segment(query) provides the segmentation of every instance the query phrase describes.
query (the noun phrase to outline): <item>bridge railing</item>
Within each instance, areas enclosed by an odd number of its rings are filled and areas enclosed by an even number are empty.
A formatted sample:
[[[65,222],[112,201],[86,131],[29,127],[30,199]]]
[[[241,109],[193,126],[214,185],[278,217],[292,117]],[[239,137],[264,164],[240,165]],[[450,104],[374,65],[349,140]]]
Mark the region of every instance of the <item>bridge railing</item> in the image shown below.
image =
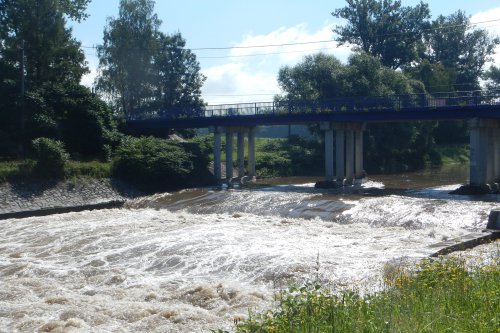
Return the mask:
[[[193,108],[175,108],[153,118],[168,118],[172,119],[208,117],[235,117],[261,115],[277,115],[330,113],[339,112],[394,112],[413,111],[433,109],[445,109],[449,107],[466,107],[484,105],[500,105],[500,89],[486,93],[482,91],[470,91],[447,93],[421,94],[356,97],[335,98],[323,101],[290,100],[284,101],[210,105]]]

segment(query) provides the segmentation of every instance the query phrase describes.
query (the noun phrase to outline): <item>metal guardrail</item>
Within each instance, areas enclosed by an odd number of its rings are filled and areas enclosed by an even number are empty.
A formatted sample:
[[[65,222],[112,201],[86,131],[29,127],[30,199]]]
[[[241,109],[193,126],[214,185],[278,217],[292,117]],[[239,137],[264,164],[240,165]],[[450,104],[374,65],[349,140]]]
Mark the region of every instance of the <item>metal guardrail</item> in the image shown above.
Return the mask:
[[[199,107],[182,107],[170,109],[161,116],[153,112],[143,116],[139,119],[189,119],[213,117],[237,117],[259,115],[282,115],[299,114],[303,115],[342,112],[386,112],[413,111],[435,109],[445,109],[451,107],[468,107],[482,105],[500,105],[500,89],[485,94],[483,91],[468,91],[448,93],[422,94],[380,96],[338,98],[322,101],[311,101],[299,100],[268,102],[210,105]]]

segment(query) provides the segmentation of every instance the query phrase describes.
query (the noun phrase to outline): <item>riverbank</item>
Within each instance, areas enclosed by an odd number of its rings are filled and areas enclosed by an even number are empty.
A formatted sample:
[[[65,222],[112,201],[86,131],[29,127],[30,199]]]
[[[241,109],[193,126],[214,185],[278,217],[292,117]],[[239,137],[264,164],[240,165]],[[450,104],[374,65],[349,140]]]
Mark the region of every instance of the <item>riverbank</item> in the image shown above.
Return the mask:
[[[15,217],[23,217],[40,215],[44,215],[89,209],[107,208],[120,206],[125,201],[142,195],[142,193],[132,186],[120,180],[109,178],[77,178],[69,180],[41,180],[17,181],[0,184],[0,220]]]

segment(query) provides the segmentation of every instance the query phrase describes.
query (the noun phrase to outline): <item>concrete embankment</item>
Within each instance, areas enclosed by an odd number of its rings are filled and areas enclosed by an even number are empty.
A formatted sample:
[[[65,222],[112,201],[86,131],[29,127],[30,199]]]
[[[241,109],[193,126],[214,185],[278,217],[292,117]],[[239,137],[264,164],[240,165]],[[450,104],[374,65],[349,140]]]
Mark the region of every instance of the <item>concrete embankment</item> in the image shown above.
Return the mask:
[[[111,208],[119,207],[128,199],[140,196],[141,192],[129,185],[118,180],[110,179],[75,179],[77,180],[57,181],[37,181],[8,183],[0,184],[0,219],[15,218],[20,218],[32,216],[40,216],[58,213],[63,213],[71,211],[79,211],[91,209]]]

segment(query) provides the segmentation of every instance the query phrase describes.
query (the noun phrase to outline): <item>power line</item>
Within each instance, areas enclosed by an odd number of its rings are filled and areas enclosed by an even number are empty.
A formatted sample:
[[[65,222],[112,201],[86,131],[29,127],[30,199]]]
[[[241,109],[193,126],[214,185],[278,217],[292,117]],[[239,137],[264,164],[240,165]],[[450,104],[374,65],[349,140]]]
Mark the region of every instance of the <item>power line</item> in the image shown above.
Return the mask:
[[[205,47],[189,48],[193,51],[214,50],[221,50],[244,49],[260,48],[275,47],[294,46],[301,45],[305,45],[327,43],[335,42],[337,40],[331,39],[327,40],[323,40],[303,42],[280,43],[274,44],[253,45],[241,46],[215,47]],[[467,23],[465,24],[447,25],[431,28],[421,30],[423,31],[432,31],[448,29],[453,28],[475,26],[477,25],[500,21],[500,19],[489,20]],[[402,32],[398,33],[378,35],[376,37],[398,36],[405,35],[415,32]],[[98,47],[94,45],[92,46],[83,46],[82,44],[81,48],[97,49]]]
[[[242,97],[261,96],[274,96],[278,93],[257,93],[253,94],[208,94],[203,96],[214,97]]]
[[[317,51],[330,50],[338,48],[339,47],[327,47],[329,48],[314,49],[304,50],[286,51],[278,52],[262,53],[248,54],[240,55],[218,56],[204,56],[196,57],[199,59],[214,59],[235,58],[250,57],[257,56],[278,55],[282,54],[299,53],[313,52]]]

